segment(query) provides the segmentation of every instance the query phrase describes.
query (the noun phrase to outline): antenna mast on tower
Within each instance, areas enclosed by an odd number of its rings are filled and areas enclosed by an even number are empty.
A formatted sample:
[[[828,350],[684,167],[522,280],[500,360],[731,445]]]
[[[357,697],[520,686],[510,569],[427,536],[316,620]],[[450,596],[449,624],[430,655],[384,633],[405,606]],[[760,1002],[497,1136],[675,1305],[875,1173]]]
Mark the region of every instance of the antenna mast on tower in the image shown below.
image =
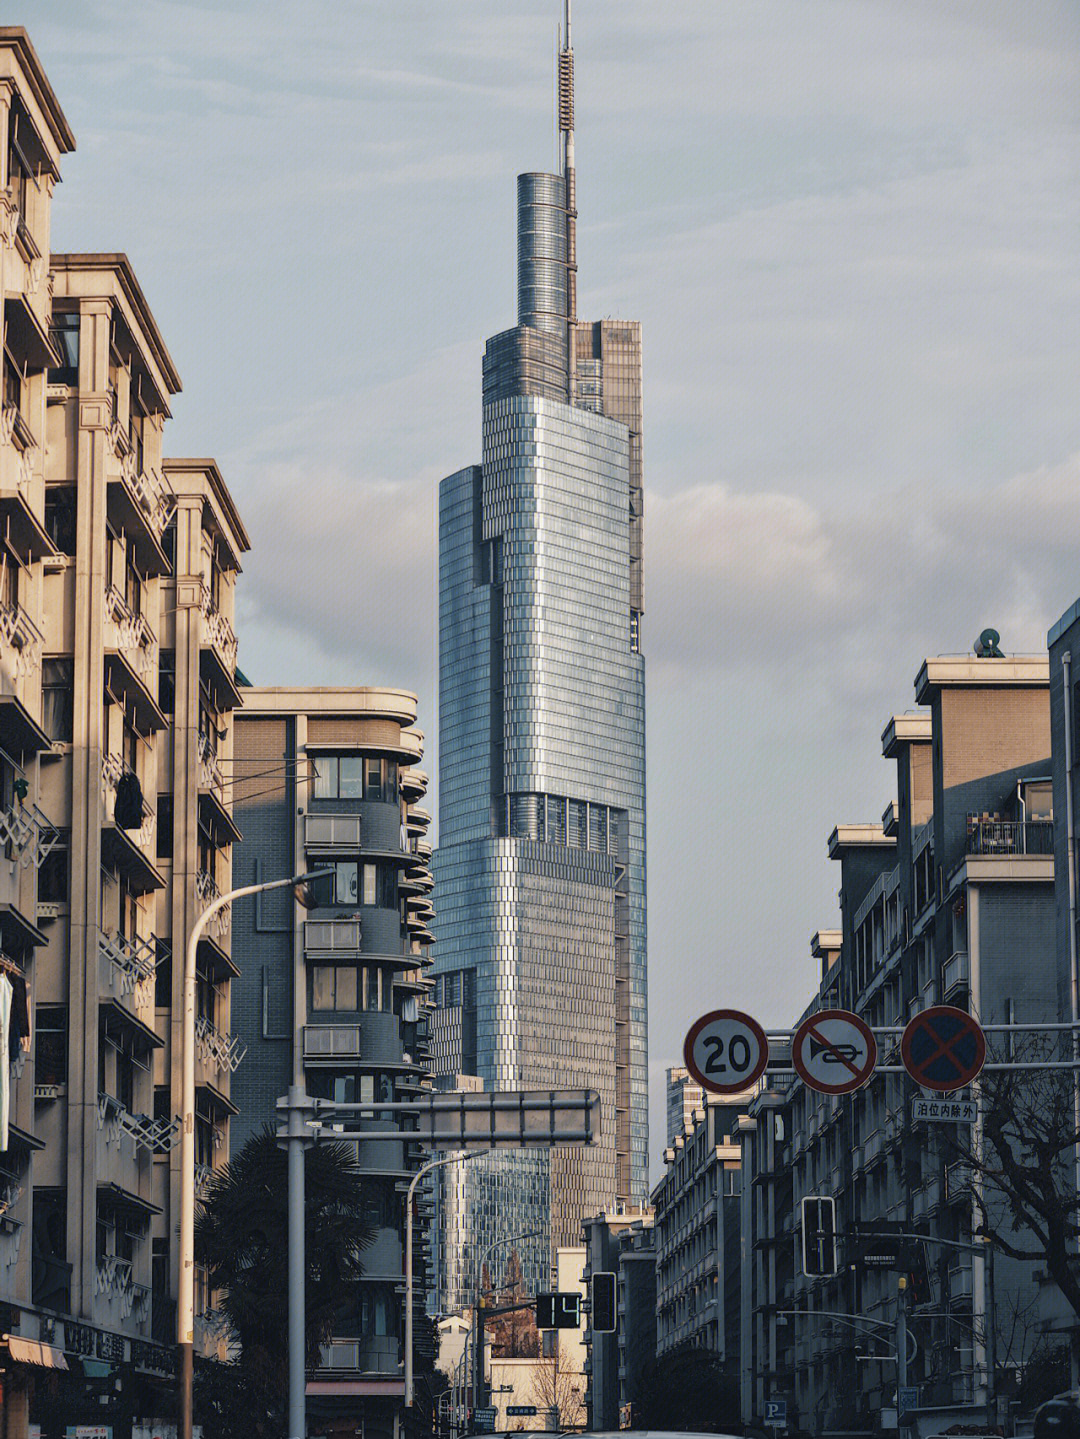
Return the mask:
[[[562,142],[562,167],[565,195],[566,219],[567,315],[567,340],[569,391],[568,399],[573,403],[575,387],[574,327],[577,318],[576,185],[574,143],[574,77],[571,32],[571,0],[565,0],[565,37],[558,61],[558,116]]]

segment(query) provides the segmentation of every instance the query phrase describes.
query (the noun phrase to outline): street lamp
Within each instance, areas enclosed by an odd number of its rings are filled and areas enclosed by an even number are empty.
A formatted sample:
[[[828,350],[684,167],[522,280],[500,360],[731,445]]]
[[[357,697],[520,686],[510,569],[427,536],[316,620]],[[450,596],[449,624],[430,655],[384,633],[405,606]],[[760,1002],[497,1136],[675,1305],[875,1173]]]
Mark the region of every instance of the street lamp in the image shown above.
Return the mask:
[[[278,888],[292,887],[297,901],[307,908],[313,908],[315,901],[306,887],[309,881],[334,873],[331,868],[323,869],[233,889],[214,898],[197,918],[188,937],[183,977],[181,1040],[182,1048],[182,1069],[180,1165],[179,1187],[180,1195],[177,1325],[178,1368],[180,1395],[179,1439],[192,1439],[194,1303],[195,1123],[195,1066],[196,962],[198,942],[211,918],[235,899]]]
[[[411,1407],[413,1403],[413,1201],[418,1183],[425,1174],[439,1167],[476,1157],[481,1154],[490,1153],[489,1149],[457,1152],[430,1159],[417,1170],[409,1185],[406,1198],[405,1311],[404,1394],[404,1407]]]
[[[474,1408],[479,1407],[483,1397],[484,1377],[484,1338],[481,1320],[482,1296],[480,1290],[483,1268],[489,1256],[499,1247],[509,1244],[516,1244],[525,1240],[541,1236],[545,1231],[535,1230],[508,1237],[497,1239],[483,1251],[478,1261],[475,1272],[474,1294],[476,1299],[475,1315],[474,1364]]]

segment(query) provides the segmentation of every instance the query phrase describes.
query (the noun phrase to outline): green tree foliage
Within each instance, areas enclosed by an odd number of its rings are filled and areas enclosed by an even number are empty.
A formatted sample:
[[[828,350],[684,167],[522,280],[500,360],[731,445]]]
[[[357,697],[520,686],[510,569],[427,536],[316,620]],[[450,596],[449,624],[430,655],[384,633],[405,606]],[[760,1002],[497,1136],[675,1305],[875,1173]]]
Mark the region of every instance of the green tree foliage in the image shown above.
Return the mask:
[[[687,1343],[679,1346],[646,1366],[639,1378],[632,1422],[635,1428],[675,1431],[720,1432],[729,1434],[742,1432],[737,1381],[726,1371],[716,1352]]]
[[[211,1287],[220,1293],[220,1308],[240,1349],[239,1367],[244,1379],[268,1395],[283,1398],[287,1393],[287,1158],[269,1124],[251,1138],[228,1166],[214,1172],[196,1219],[196,1254],[207,1268]],[[330,1338],[336,1313],[350,1299],[354,1283],[363,1275],[362,1253],[374,1236],[365,1216],[363,1177],[345,1144],[323,1142],[307,1150],[305,1172],[306,1318],[306,1367],[317,1367],[320,1347]]]

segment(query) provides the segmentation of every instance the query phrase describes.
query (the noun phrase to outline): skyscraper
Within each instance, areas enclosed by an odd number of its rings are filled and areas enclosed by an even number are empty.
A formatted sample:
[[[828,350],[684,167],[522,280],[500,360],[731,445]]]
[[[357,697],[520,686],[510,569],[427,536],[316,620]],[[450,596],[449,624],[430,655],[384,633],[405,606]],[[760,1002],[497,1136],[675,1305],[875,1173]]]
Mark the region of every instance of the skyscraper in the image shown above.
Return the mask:
[[[501,1157],[496,1186],[474,1160],[453,1181],[476,1189],[459,1259],[465,1279],[487,1245],[540,1226],[549,1244],[580,1243],[582,1217],[618,1200],[641,1204],[647,1199],[647,1079],[644,760],[644,660],[640,649],[642,480],[640,325],[622,321],[583,322],[577,318],[573,63],[567,5],[565,44],[558,55],[562,173],[518,176],[518,324],[488,340],[483,361],[482,463],[447,477],[440,489],[440,839],[435,861],[438,989],[432,1051],[436,1073],[475,1073],[491,1089],[592,1086],[602,1093],[604,1137],[597,1149]]]

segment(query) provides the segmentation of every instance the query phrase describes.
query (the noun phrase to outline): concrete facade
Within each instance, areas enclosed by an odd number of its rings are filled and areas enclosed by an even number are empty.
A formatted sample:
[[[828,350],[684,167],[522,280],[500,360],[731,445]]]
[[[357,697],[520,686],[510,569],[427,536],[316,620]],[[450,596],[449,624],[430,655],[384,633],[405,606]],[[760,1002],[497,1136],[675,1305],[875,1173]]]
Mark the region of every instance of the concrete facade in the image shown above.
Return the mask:
[[[587,1378],[585,1401],[588,1428],[603,1432],[624,1427],[639,1393],[639,1380],[656,1355],[657,1326],[656,1251],[652,1207],[619,1207],[588,1218],[584,1223],[585,1245],[584,1281],[587,1285],[595,1273],[610,1272],[616,1274],[617,1326],[615,1333],[595,1333],[587,1322],[584,1334],[587,1356],[584,1367]]]
[[[896,1227],[924,1238],[930,1289],[912,1296],[908,1322],[919,1346],[907,1379],[926,1411],[971,1405],[984,1412],[990,1395],[988,1339],[991,1286],[1011,1301],[997,1310],[996,1345],[999,1369],[1022,1362],[1033,1331],[1008,1317],[1034,1309],[1035,1269],[973,1243],[979,1212],[959,1126],[913,1119],[911,1100],[921,1093],[907,1075],[877,1072],[854,1096],[828,1097],[812,1091],[791,1073],[770,1075],[743,1122],[744,1235],[743,1411],[759,1423],[768,1398],[786,1398],[790,1423],[827,1430],[865,1427],[893,1402],[896,1376],[887,1341],[896,1319],[898,1273],[859,1264],[855,1230]],[[818,931],[814,948],[822,962],[822,984],[806,1015],[827,1007],[854,1010],[874,1028],[901,1027],[925,1007],[944,1002],[969,1011],[984,1024],[1054,1022],[1062,1015],[1063,977],[1055,945],[1054,850],[1048,662],[1044,657],[927,659],[916,679],[917,714],[896,715],[884,729],[883,752],[896,765],[897,795],[880,824],[839,825],[829,839],[829,854],[840,865],[841,925],[838,953],[833,931]],[[834,1277],[806,1278],[799,1259],[801,1199],[809,1194],[835,1197],[841,1261]],[[857,1324],[828,1318],[829,1314],[861,1316]],[[982,1192],[993,1215],[994,1195]]]
[[[315,909],[303,911],[287,888],[237,902],[233,916],[234,954],[243,974],[232,1024],[246,1052],[232,1090],[240,1111],[233,1128],[233,1147],[276,1116],[275,1103],[294,1084],[323,1099],[400,1101],[415,1097],[426,1087],[427,1023],[432,910],[428,813],[420,806],[427,786],[414,694],[373,688],[245,688],[233,755],[235,812],[244,836],[234,852],[233,884],[239,885],[333,866],[334,874],[314,884]],[[403,1420],[402,1353],[405,1191],[423,1157],[419,1145],[402,1138],[408,1119],[375,1113],[363,1127],[386,1130],[387,1140],[356,1142],[357,1160],[367,1182],[375,1239],[364,1255],[365,1275],[323,1353],[323,1365],[308,1382],[308,1419],[317,1432],[395,1436]],[[414,1234],[415,1318],[423,1317],[428,1258],[425,1230],[431,1211],[421,1190]]]
[[[687,1126],[664,1153],[666,1172],[652,1194],[655,1217],[657,1328],[657,1354],[661,1356],[681,1344],[691,1343],[711,1350],[737,1373],[740,1342],[739,1305],[740,1267],[740,1177],[741,1151],[736,1124],[747,1103],[723,1102],[711,1097],[691,1114]]]
[[[214,461],[163,459],[165,426],[180,379],[129,261],[121,254],[50,254],[49,211],[60,159],[74,141],[24,31],[0,29],[0,154],[4,155],[0,281],[4,294],[4,400],[0,433],[0,496],[4,550],[0,570],[0,793],[5,852],[0,864],[0,966],[15,989],[10,1124],[0,1143],[0,1294],[11,1356],[22,1343],[69,1372],[70,1422],[101,1414],[92,1382],[108,1375],[148,1418],[164,1409],[176,1339],[180,974],[172,959],[216,884],[228,878],[235,831],[224,776],[236,703],[233,594],[247,535]],[[222,932],[200,949],[197,1127],[204,1175],[227,1154],[231,1049],[229,936]],[[10,1383],[23,1397],[4,1407],[11,1435],[34,1413],[33,1382],[13,1357]],[[216,1351],[215,1326],[203,1322],[196,1341]]]

